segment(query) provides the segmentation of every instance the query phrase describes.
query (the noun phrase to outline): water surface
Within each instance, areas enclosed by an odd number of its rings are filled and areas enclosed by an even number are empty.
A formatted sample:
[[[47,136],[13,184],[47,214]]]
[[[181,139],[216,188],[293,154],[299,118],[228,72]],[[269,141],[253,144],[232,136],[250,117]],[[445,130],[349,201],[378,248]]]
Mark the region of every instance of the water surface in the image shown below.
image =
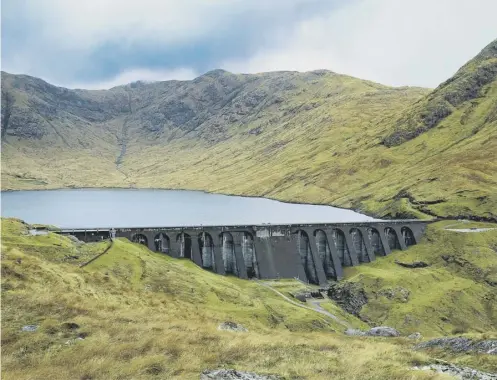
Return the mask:
[[[19,218],[29,223],[51,224],[63,228],[104,228],[190,226],[206,225],[283,224],[352,222],[370,221],[375,219],[350,210],[316,205],[286,203],[263,198],[255,198],[205,193],[197,191],[140,189],[66,189],[56,190],[1,192],[1,216]]]

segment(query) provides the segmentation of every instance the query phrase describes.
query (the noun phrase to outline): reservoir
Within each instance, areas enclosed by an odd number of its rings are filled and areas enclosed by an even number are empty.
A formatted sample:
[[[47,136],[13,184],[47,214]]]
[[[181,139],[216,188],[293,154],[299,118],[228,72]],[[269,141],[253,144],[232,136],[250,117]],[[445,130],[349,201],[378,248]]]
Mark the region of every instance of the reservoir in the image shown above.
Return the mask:
[[[349,210],[329,206],[285,203],[264,198],[255,198],[214,194],[198,191],[143,189],[66,189],[62,190],[18,191],[1,193],[1,217],[13,217],[21,219],[28,223],[50,224],[62,228],[116,228],[139,227],[170,227],[210,225],[241,225],[363,222],[377,219]]]

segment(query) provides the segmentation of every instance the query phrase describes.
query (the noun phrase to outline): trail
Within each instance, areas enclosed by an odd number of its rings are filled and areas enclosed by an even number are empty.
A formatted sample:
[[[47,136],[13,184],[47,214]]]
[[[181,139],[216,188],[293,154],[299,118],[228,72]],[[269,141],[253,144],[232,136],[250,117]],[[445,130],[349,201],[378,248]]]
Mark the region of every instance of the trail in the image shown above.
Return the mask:
[[[303,305],[291,299],[272,287],[267,283],[259,281],[255,281],[260,285],[265,287],[271,290],[277,294],[288,302],[298,307],[313,311],[321,314],[331,318],[338,323],[347,328],[353,328],[350,324],[340,319],[333,314],[323,309],[320,305],[320,301],[310,301],[315,306],[314,308]]]

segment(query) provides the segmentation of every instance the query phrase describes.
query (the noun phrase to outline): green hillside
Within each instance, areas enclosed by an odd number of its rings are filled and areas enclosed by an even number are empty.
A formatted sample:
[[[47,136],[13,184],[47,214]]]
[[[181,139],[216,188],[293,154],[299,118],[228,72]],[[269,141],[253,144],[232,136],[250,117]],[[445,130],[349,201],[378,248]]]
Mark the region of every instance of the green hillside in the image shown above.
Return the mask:
[[[109,251],[88,265],[80,267],[108,247],[108,242],[79,244],[66,237],[57,235],[33,236],[28,234],[28,226],[15,219],[2,219],[2,379],[151,379],[164,378],[197,379],[204,369],[225,367],[280,375],[288,379],[443,379],[440,375],[411,370],[412,366],[432,362],[437,358],[490,371],[497,367],[497,356],[414,351],[411,340],[404,338],[349,337],[342,334],[346,327],[326,316],[293,305],[257,282],[216,275],[197,267],[189,260],[173,259],[122,239],[116,240]],[[494,289],[490,283],[497,280],[496,232],[460,234],[443,230],[444,222],[433,225],[422,243],[406,252],[395,252],[389,257],[348,270],[346,282],[367,284],[369,302],[359,316],[372,326],[386,323],[399,329],[404,334],[420,330],[426,337],[465,333],[476,338],[497,337],[497,314]],[[368,325],[329,301],[322,306],[353,327],[364,328]],[[397,299],[375,299],[372,295],[399,285],[411,291],[407,302]],[[391,262],[394,258],[402,260],[425,259],[433,266],[416,270],[397,267]],[[220,331],[216,327],[223,321],[235,321],[249,329],[244,333]],[[282,280],[271,285],[285,292],[302,287],[299,282]],[[444,263],[441,257],[448,253],[468,264]],[[35,332],[20,331],[25,325],[38,325]]]
[[[138,82],[104,91],[70,90],[52,86],[36,78],[2,73],[2,189],[35,189],[69,187],[140,187],[196,189],[232,194],[264,196],[283,200],[337,205],[384,217],[420,217],[430,215],[497,220],[497,39],[435,90],[405,87],[393,88],[324,70],[304,73],[278,72],[249,75],[236,75],[219,69],[192,80],[150,83]]]

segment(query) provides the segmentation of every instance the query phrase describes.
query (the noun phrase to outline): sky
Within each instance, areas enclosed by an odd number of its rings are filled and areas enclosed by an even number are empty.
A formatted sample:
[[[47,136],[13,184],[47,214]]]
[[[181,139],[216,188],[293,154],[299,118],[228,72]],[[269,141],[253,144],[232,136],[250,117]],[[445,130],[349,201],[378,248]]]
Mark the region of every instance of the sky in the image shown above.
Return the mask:
[[[283,70],[307,71],[325,69],[394,86],[420,86],[433,88],[449,77],[497,36],[497,0],[107,0],[1,0],[1,66],[4,71],[35,76],[57,85],[72,88],[103,89],[140,80],[148,81],[176,79],[181,80],[192,79],[210,70],[221,68],[236,73],[252,73]]]

